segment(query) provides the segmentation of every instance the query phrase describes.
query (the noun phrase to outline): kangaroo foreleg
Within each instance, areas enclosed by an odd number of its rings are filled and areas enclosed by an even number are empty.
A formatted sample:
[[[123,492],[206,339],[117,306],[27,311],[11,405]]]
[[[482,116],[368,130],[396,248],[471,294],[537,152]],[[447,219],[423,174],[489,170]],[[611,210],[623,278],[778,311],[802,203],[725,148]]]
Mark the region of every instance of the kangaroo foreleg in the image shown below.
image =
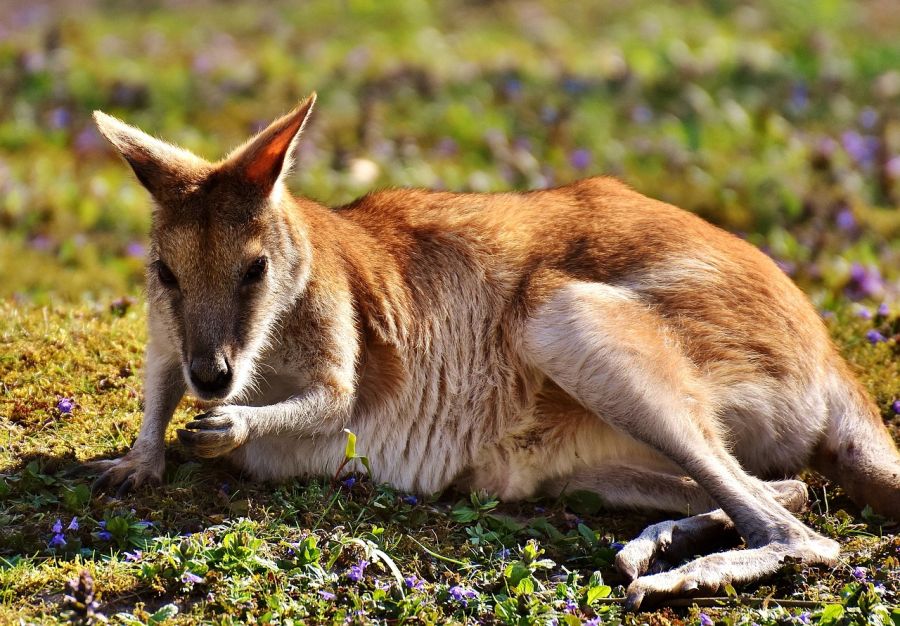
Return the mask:
[[[223,456],[251,440],[268,436],[312,437],[340,432],[346,424],[350,407],[350,395],[322,382],[312,385],[296,396],[275,404],[260,406],[225,405],[217,407],[189,422],[185,429],[178,430],[179,441],[197,456],[208,458]]]

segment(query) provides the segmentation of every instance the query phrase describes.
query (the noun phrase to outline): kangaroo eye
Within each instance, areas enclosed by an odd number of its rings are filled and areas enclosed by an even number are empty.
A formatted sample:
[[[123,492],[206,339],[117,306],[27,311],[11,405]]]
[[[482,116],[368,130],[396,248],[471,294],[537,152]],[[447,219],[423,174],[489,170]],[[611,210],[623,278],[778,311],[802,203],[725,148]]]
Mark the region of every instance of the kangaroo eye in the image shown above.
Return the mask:
[[[161,261],[157,261],[155,265],[158,277],[161,283],[168,288],[178,288],[178,280],[166,264]]]
[[[249,285],[260,281],[267,269],[268,260],[265,256],[255,259],[246,271],[242,280],[242,285]]]

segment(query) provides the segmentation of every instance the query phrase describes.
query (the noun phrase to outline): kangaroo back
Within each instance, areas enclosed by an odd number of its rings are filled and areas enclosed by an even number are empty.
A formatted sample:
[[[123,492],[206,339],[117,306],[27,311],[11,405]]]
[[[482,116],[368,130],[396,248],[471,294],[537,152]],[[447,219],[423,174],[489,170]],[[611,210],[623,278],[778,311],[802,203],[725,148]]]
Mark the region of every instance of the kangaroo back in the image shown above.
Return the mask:
[[[839,362],[836,367],[828,401],[830,415],[827,429],[813,459],[812,467],[842,486],[854,501],[861,505],[868,504],[879,513],[900,521],[900,454],[882,421],[878,408],[843,362]]]

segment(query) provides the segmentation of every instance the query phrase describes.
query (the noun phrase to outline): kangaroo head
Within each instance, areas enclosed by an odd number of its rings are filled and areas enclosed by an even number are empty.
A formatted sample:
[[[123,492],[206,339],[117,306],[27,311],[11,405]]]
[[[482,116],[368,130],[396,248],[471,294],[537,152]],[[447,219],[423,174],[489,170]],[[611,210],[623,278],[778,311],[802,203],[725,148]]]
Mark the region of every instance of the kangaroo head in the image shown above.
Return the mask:
[[[152,332],[166,332],[174,345],[180,346],[182,370],[189,388],[204,400],[236,398],[252,380],[257,361],[281,315],[304,290],[309,273],[311,248],[302,228],[296,228],[299,217],[282,180],[291,163],[291,152],[316,100],[314,94],[218,163],[210,163],[187,151],[161,141],[99,111],[94,116],[100,130],[120,152],[155,201],[147,270],[147,286]]]

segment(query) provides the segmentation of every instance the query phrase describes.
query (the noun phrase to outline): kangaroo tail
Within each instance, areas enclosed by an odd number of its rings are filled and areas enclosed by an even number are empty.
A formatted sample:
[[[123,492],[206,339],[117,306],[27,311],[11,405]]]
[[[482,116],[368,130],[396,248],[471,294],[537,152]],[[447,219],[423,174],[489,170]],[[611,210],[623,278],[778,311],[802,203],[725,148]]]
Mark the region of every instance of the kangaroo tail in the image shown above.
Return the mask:
[[[843,487],[851,498],[861,506],[868,505],[881,514],[900,521],[900,454],[881,418],[879,409],[842,361],[834,373],[828,400],[829,419],[827,428],[813,458],[812,467]]]

